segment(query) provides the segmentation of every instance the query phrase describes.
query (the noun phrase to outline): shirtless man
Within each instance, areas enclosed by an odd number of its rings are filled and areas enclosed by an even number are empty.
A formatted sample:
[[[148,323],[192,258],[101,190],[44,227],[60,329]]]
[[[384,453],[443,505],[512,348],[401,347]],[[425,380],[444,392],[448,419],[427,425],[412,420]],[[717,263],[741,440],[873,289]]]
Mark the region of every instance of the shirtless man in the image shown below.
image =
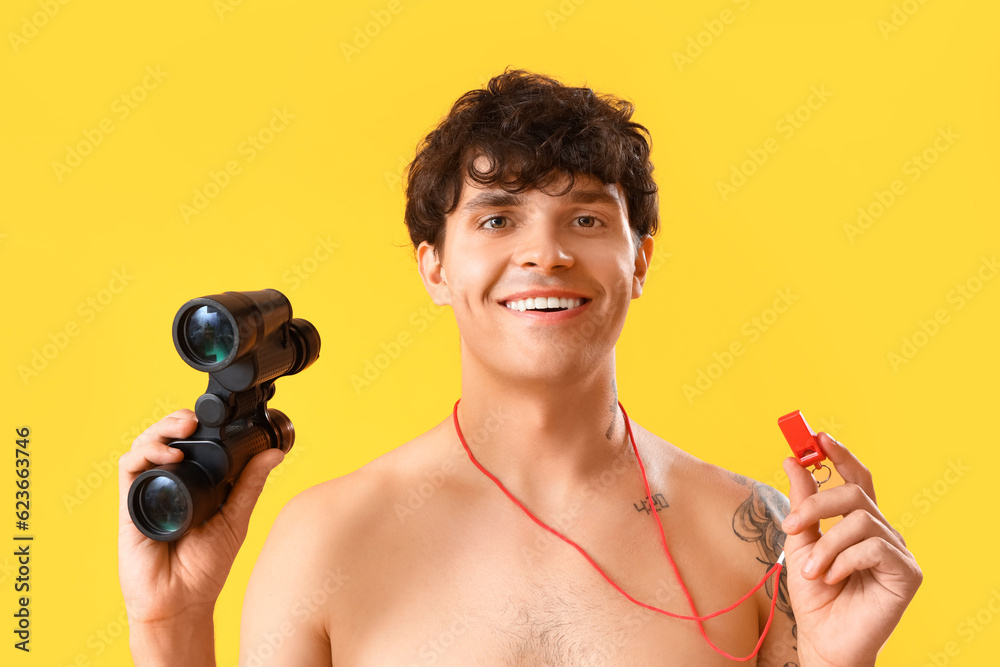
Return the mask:
[[[584,550],[614,583],[637,600],[680,615],[693,613],[664,551],[664,541],[700,615],[728,607],[752,588],[785,550],[787,567],[776,591],[772,579],[733,611],[703,622],[705,634],[720,650],[738,658],[752,654],[777,596],[773,622],[752,665],[871,665],[921,583],[922,571],[877,507],[870,474],[848,450],[825,433],[820,442],[847,484],[818,492],[810,473],[787,458],[792,503],[776,490],[701,461],[629,420],[635,451],[617,397],[614,350],[631,300],[641,296],[659,215],[644,127],[631,123],[632,105],[515,70],[464,96],[423,144],[408,174],[406,217],[423,281],[435,303],[452,306],[461,335],[462,396],[455,411],[430,430],[351,473],[309,489],[290,501],[278,518],[256,563],[242,608],[241,666],[604,665],[726,665],[732,662],[710,646],[694,621],[672,618],[630,602],[575,548],[534,522],[525,509]],[[252,460],[222,511],[174,545],[148,540],[131,525],[124,500],[132,480],[148,467],[181,459],[166,443],[194,432],[193,412],[180,410],[147,430],[120,461],[119,567],[136,665],[214,665],[213,610],[269,470],[283,457],[274,449]],[[820,518],[845,517],[821,537]]]

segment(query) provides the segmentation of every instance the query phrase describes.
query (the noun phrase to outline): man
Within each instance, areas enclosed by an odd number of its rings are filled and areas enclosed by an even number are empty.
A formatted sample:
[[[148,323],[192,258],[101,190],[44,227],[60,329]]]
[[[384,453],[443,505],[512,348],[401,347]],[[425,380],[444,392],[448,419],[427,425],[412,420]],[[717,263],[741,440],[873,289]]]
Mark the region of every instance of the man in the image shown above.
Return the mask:
[[[425,139],[408,173],[406,217],[423,282],[436,304],[452,306],[461,335],[462,391],[460,403],[436,427],[348,475],[313,487],[293,499],[280,514],[257,561],[245,598],[241,637],[241,665],[724,665],[739,657],[760,665],[871,665],[923,578],[905,544],[877,509],[871,477],[854,455],[825,433],[820,442],[847,485],[819,492],[809,472],[787,459],[792,505],[777,491],[698,460],[627,419],[616,400],[615,349],[630,301],[642,295],[657,222],[656,191],[643,127],[631,122],[631,104],[521,71],[508,71],[461,98],[441,125]],[[131,647],[137,664],[214,664],[212,611],[268,472],[282,455],[266,451],[251,462],[221,513],[171,547],[144,538],[130,523],[123,499],[132,480],[147,467],[181,459],[164,444],[195,430],[190,411],[180,411],[150,428],[121,460],[120,574],[130,619]],[[626,598],[678,615],[705,615],[730,606],[760,581],[784,549],[787,569],[776,589],[772,579],[738,607],[703,622],[673,618]],[[846,518],[821,537],[818,520],[837,516]],[[758,654],[753,653],[769,618],[773,595],[777,606]]]

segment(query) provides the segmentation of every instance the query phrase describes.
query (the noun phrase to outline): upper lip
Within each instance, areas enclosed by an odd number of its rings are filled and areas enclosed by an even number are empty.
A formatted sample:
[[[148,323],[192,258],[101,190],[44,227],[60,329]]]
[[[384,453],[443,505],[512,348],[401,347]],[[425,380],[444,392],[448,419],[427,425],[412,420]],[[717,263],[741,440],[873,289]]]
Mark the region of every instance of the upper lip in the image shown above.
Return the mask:
[[[521,300],[530,297],[538,297],[577,298],[585,300],[589,299],[585,295],[567,290],[548,288],[540,288],[526,290],[509,295],[499,300],[500,303],[504,303]]]

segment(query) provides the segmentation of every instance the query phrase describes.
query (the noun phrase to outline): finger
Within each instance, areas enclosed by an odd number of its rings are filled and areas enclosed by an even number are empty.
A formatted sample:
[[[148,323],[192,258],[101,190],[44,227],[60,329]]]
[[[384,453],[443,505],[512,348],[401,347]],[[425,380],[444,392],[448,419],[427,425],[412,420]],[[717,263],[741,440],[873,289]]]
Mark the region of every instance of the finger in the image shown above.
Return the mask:
[[[136,438],[130,450],[119,458],[119,479],[120,487],[125,484],[130,485],[138,475],[153,466],[179,462],[183,457],[182,452],[167,446],[170,442],[190,436],[197,429],[197,421],[190,410],[178,410],[152,425]]]
[[[827,433],[821,431],[818,435],[820,441],[820,445],[827,457],[832,463],[845,482],[855,484],[861,487],[872,501],[877,503],[871,473],[865,465],[841,443]]]
[[[897,548],[901,547],[895,536],[884,523],[866,511],[859,509],[848,514],[845,518],[823,534],[819,541],[814,544],[808,558],[801,568],[803,576],[808,579],[814,579],[823,574],[840,554],[851,547],[870,538],[881,538]]]
[[[872,500],[861,487],[855,484],[850,483],[820,491],[806,498],[798,504],[785,520],[789,531],[795,532],[794,524],[801,526],[807,526],[818,522],[823,519],[846,516],[856,510],[865,510],[888,527],[888,522]]]
[[[794,551],[803,546],[817,541],[821,535],[818,521],[806,523],[796,521],[793,516],[797,517],[796,511],[798,507],[808,499],[817,494],[818,485],[810,472],[798,464],[795,458],[790,457],[783,460],[783,467],[789,479],[790,485],[789,499],[792,512],[785,520],[782,526],[788,536],[786,543],[786,549]]]
[[[137,445],[130,451],[121,456],[119,460],[119,472],[120,480],[129,482],[152,466],[179,462],[183,457],[183,453],[178,449],[171,447],[164,443],[145,441]]]
[[[183,409],[174,412],[153,424],[135,439],[130,450],[119,458],[119,467],[120,523],[130,522],[125,507],[129,490],[135,479],[143,472],[154,466],[178,462],[183,459],[183,453],[168,446],[170,442],[190,436],[197,429],[197,421],[193,412],[189,410]]]
[[[143,472],[154,466],[180,462],[183,458],[183,452],[160,442],[144,441],[134,445],[132,450],[119,457],[119,504],[120,524],[132,522],[127,510],[127,498],[131,487],[136,478]]]
[[[242,544],[247,534],[250,517],[270,472],[284,459],[284,453],[277,449],[269,449],[254,456],[243,470],[221,510],[209,520],[205,527],[209,533],[221,533],[225,535],[234,555]]]
[[[136,438],[133,444],[146,441],[152,441],[166,443],[173,439],[188,437],[197,427],[197,419],[193,411],[186,409],[176,411],[154,423]]]
[[[830,566],[824,579],[827,584],[836,584],[855,572],[870,570],[882,584],[897,594],[912,597],[922,580],[922,573],[911,555],[905,553],[882,538],[872,537],[854,545],[841,552]],[[889,585],[893,580],[900,583],[895,587]]]

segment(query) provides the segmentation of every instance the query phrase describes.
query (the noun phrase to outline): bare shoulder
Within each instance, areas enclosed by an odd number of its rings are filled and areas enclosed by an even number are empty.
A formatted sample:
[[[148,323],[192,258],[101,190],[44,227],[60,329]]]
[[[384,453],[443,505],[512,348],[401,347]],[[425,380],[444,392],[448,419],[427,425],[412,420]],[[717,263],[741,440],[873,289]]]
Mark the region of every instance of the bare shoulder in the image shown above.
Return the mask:
[[[789,511],[789,501],[784,494],[768,485],[702,460],[639,426],[636,436],[646,442],[646,449],[654,452],[663,463],[661,473],[678,498],[697,498],[695,510],[700,518],[717,527],[720,538],[729,539],[736,537],[747,543],[754,543],[759,549],[761,559],[773,563],[783,549],[784,535],[779,526]]]
[[[785,536],[780,525],[789,511],[789,501],[785,495],[771,486],[704,461],[646,431],[643,435],[648,450],[664,452],[661,457],[669,461],[667,481],[674,488],[679,506],[685,498],[693,498],[691,512],[705,528],[709,552],[726,555],[726,567],[739,572],[746,583],[756,583],[776,562],[784,548]],[[761,628],[766,621],[772,597],[777,596],[775,620],[759,657],[758,665],[773,665],[797,664],[795,650],[797,630],[787,585],[787,572],[783,570],[776,591],[772,577],[755,596]]]
[[[392,567],[392,544],[399,543],[399,524],[393,513],[401,488],[410,487],[417,472],[429,466],[435,455],[436,428],[382,455],[353,472],[308,488],[291,499],[279,513],[254,567],[244,602],[240,652],[252,657],[255,649],[254,638],[296,635],[284,648],[271,647],[277,656],[288,651],[288,664],[329,664],[331,644],[337,645],[337,628],[350,627],[350,610],[358,607],[378,573]]]
[[[441,443],[440,424],[430,430],[372,460],[354,471],[311,487],[292,498],[281,511],[272,531],[289,532],[301,537],[323,553],[325,560],[337,554],[344,557],[357,552],[358,543],[375,539],[384,526],[391,529],[401,510],[398,505],[401,498],[405,500],[407,490],[419,488],[421,479],[426,478],[440,486],[439,475],[447,476],[455,466]]]

